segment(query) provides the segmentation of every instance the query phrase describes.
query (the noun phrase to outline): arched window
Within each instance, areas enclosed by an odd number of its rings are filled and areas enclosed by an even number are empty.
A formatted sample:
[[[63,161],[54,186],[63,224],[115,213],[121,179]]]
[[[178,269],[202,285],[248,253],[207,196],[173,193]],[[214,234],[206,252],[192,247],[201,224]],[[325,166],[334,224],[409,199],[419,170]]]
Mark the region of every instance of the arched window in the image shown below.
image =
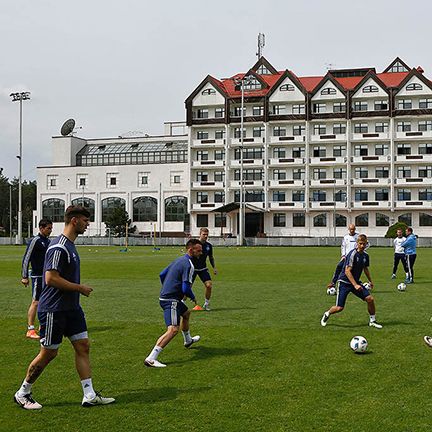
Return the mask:
[[[126,205],[125,200],[121,198],[117,197],[110,197],[102,200],[102,222],[106,222],[106,221],[112,213],[114,209],[119,208],[123,208],[125,211]]]
[[[213,89],[206,89],[202,91],[202,95],[212,95],[216,94],[216,91]]]
[[[338,227],[346,227],[347,225],[347,219],[345,216],[336,213],[335,218],[335,226]]]
[[[293,85],[289,84],[285,84],[281,86],[280,87],[279,91],[294,91],[295,89],[295,87]]]
[[[432,226],[432,215],[430,214],[424,213],[420,213],[419,218],[419,225],[422,226]]]
[[[376,226],[389,226],[390,224],[390,219],[387,215],[379,213],[376,213]]]
[[[75,199],[71,201],[71,204],[75,206],[81,206],[86,208],[90,213],[90,222],[94,222],[95,220],[95,202],[93,199],[84,197],[85,198],[81,197]]]
[[[153,222],[157,221],[157,201],[154,197],[143,196],[137,198],[133,200],[133,222]]]
[[[406,86],[406,89],[407,91],[422,90],[423,86],[418,83],[411,83]]]
[[[321,91],[321,95],[332,95],[336,94],[336,90],[332,88],[326,88],[322,90]]]
[[[42,202],[42,218],[51,220],[53,222],[64,222],[65,205],[65,201],[61,199],[53,198],[51,199],[47,199]]]
[[[364,92],[362,93],[371,93],[378,92],[378,87],[373,85],[368,85],[370,86],[365,86],[362,91]]]
[[[357,216],[356,215],[355,221],[355,225],[361,227],[365,227],[369,226],[369,215],[368,213],[364,213]]]
[[[325,227],[327,224],[327,219],[326,214],[319,214],[313,218],[313,221],[314,227]]]
[[[413,225],[412,224],[412,215],[411,213],[407,213],[405,214],[399,215],[398,220],[400,222],[402,222],[409,226]]]
[[[165,221],[169,222],[170,221],[179,221],[183,222],[187,213],[187,198],[182,196],[173,196],[165,199]]]

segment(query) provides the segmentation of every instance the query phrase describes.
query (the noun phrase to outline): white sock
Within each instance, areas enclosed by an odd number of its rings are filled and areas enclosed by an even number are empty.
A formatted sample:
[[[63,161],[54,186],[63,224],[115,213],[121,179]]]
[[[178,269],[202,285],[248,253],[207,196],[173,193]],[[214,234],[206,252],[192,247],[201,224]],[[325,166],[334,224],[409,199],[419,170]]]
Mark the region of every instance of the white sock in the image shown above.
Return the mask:
[[[19,396],[23,396],[27,394],[31,393],[32,385],[33,384],[29,383],[25,380],[24,380],[19,390],[18,389],[18,394]]]
[[[188,331],[182,331],[183,336],[185,344],[186,343],[190,343],[192,340],[189,329]]]
[[[376,319],[375,315],[370,315],[370,322],[372,322],[376,321]]]
[[[82,387],[83,389],[84,397],[86,397],[86,399],[93,399],[96,395],[94,389],[93,390],[92,379],[91,378],[87,379],[81,380]]]
[[[162,352],[163,348],[159,346],[155,345],[155,346],[147,358],[147,359],[152,360],[156,360],[159,354]]]
[[[210,301],[210,299],[205,299],[204,305],[207,306],[209,305]]]
[[[34,325],[28,325],[28,330],[34,330],[35,326],[34,328]]]

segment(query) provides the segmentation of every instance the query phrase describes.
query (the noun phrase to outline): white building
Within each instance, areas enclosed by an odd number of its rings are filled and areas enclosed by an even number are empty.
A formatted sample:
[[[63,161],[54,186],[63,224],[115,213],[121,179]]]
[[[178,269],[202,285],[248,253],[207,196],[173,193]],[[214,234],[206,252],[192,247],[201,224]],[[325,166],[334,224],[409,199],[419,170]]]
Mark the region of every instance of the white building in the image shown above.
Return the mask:
[[[420,236],[430,236],[432,221],[432,83],[424,76],[421,67],[411,69],[398,57],[380,74],[374,68],[330,70],[325,76],[299,77],[289,70],[277,71],[263,56],[249,71],[219,80],[208,75],[186,100],[187,124],[190,129],[189,137],[190,155],[189,166],[191,183],[189,199],[192,233],[197,234],[199,226],[208,226],[213,236],[223,231],[236,235],[238,231],[238,204],[240,196],[240,171],[241,147],[243,143],[244,195],[246,203],[245,234],[250,237],[262,233],[268,236],[323,236],[344,235],[348,223],[354,223],[363,231],[372,236],[383,236],[388,226],[398,220],[414,226]],[[243,142],[241,138],[241,89],[240,80],[244,80]]]

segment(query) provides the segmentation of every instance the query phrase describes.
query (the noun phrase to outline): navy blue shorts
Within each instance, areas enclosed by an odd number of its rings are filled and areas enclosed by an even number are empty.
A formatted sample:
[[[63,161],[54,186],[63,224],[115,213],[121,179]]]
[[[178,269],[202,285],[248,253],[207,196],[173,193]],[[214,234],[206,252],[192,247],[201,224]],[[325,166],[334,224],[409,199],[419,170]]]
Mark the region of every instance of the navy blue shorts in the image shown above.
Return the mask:
[[[170,326],[180,326],[180,319],[183,314],[188,311],[188,307],[180,300],[160,300],[160,305],[164,312],[164,319],[167,327]]]
[[[197,274],[203,283],[204,283],[212,279],[208,270],[209,269],[204,269],[204,270],[195,271],[193,277],[192,281],[194,282],[197,276]]]
[[[42,289],[42,276],[33,276],[31,277],[32,287],[32,299],[38,301],[40,297]]]
[[[38,312],[38,317],[40,324],[40,343],[44,348],[53,349],[58,349],[64,336],[69,338],[71,342],[88,338],[87,327],[84,313],[81,308],[76,310],[49,312]]]
[[[354,294],[356,296],[363,300],[370,295],[370,291],[364,288],[360,290],[356,290],[353,285],[349,284],[345,284],[341,281],[339,284],[337,296],[336,305],[340,307],[344,307],[346,302],[347,297],[350,292]]]

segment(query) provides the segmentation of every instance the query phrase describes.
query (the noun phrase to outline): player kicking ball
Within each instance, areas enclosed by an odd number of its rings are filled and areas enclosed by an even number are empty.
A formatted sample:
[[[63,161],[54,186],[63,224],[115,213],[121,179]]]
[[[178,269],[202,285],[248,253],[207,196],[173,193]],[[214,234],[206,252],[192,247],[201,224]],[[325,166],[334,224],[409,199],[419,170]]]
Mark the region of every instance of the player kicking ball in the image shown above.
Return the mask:
[[[373,284],[369,270],[369,256],[365,251],[367,244],[367,238],[365,234],[360,234],[357,239],[357,247],[347,254],[345,262],[345,267],[341,272],[338,279],[339,283],[338,293],[335,306],[333,306],[323,314],[321,321],[323,327],[327,325],[330,315],[341,312],[344,308],[348,294],[351,293],[363,300],[367,302],[368,311],[370,316],[369,326],[381,329],[382,325],[377,323],[375,315],[375,305],[373,296],[370,293],[360,282],[360,278],[363,270],[369,281],[372,289]]]
[[[157,340],[156,344],[151,352],[144,362],[145,366],[162,368],[167,366],[156,359],[162,351],[181,329],[184,340],[184,345],[187,349],[193,344],[201,340],[199,335],[191,337],[189,327],[190,310],[182,300],[185,296],[189,298],[196,304],[195,296],[191,288],[194,271],[192,260],[200,257],[202,253],[202,243],[197,239],[191,239],[186,244],[187,253],[174,261],[160,273],[160,279],[162,283],[162,287],[160,293],[160,305],[163,310],[167,331]]]

